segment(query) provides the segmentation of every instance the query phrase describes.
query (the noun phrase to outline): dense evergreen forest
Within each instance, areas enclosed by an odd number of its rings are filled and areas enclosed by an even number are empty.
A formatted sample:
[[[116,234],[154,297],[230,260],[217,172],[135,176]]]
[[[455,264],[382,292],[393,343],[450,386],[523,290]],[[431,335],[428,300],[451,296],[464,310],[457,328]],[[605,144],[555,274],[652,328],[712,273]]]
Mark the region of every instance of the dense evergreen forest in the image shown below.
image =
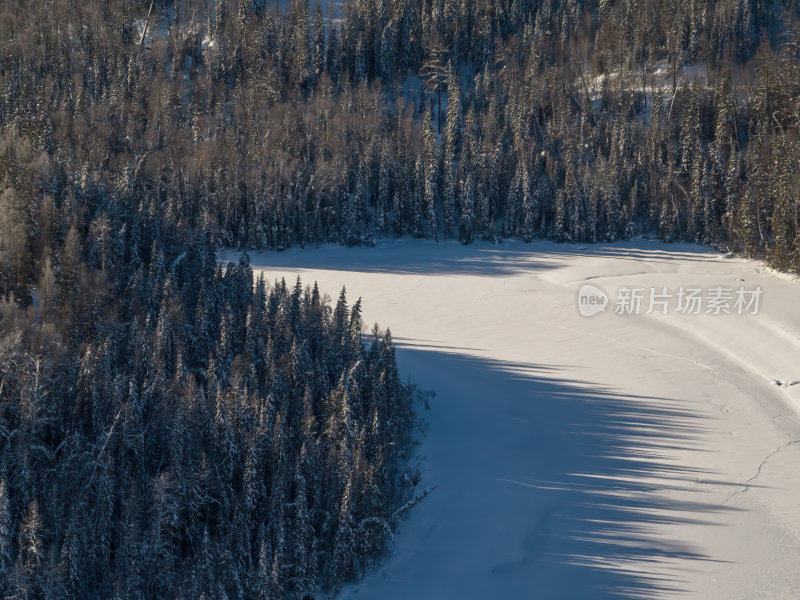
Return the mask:
[[[217,248],[274,249],[325,242],[357,245],[392,236],[498,241],[508,237],[588,242],[655,233],[666,241],[685,239],[765,258],[778,269],[800,271],[800,4],[790,0],[366,0],[326,4],[256,0],[3,0],[0,4],[0,598],[316,598],[359,574],[383,552],[416,478],[407,468],[413,415],[410,390],[400,384],[389,332],[363,339],[359,303],[348,306],[344,293],[331,307],[316,289],[253,281],[248,262],[218,266]]]
[[[417,474],[409,468],[414,417],[412,389],[400,383],[390,334],[376,329],[364,337],[360,301],[349,306],[344,290],[333,306],[316,288],[254,280],[246,254],[236,265],[218,262],[219,237],[193,216],[173,213],[151,170],[150,150],[135,158],[103,133],[89,114],[101,106],[80,80],[106,61],[130,52],[128,65],[150,68],[154,50],[131,44],[128,31],[111,44],[94,45],[123,21],[123,5],[4,3],[0,9],[3,100],[0,120],[0,507],[0,598],[261,598],[319,598],[359,575],[390,547],[393,528],[412,504]],[[88,101],[84,125],[70,107],[70,133],[62,131],[39,146],[27,102],[17,96],[32,84],[41,92],[74,89]],[[52,97],[45,128],[57,126],[60,101]],[[27,11],[38,34],[31,39],[17,18]],[[126,107],[105,104],[106,116],[126,119]],[[130,73],[140,86],[154,74]],[[50,47],[56,38],[70,48]],[[140,101],[118,99],[128,107]]]
[[[360,574],[373,559],[384,553],[417,476],[407,469],[413,415],[409,391],[400,384],[390,335],[374,330],[370,340],[363,341],[359,302],[348,308],[344,290],[333,308],[316,289],[254,281],[246,258],[223,269],[205,241],[191,240],[149,218],[117,223],[121,236],[84,237],[77,231],[83,220],[65,211],[54,217],[51,244],[64,220],[71,221],[58,270],[49,265],[38,282],[34,303],[25,310],[13,298],[0,302],[0,598],[310,598]],[[126,237],[126,223],[136,228]]]
[[[276,248],[328,241],[350,245],[368,243],[380,235],[495,240],[508,236],[579,241],[607,240],[655,231],[663,238],[722,243],[734,251],[765,258],[781,269],[797,269],[800,133],[800,5],[789,0],[596,0],[359,0],[343,4],[275,3],[258,0],[98,0],[86,2],[6,0],[0,18],[0,174],[4,271],[0,290],[25,297],[45,258],[28,251],[44,239],[34,227],[53,207],[71,212],[87,201],[92,232],[102,229],[106,206],[134,197],[141,212],[157,212],[165,223],[205,230],[216,243],[243,248]],[[53,244],[50,261],[57,264],[60,252]]]

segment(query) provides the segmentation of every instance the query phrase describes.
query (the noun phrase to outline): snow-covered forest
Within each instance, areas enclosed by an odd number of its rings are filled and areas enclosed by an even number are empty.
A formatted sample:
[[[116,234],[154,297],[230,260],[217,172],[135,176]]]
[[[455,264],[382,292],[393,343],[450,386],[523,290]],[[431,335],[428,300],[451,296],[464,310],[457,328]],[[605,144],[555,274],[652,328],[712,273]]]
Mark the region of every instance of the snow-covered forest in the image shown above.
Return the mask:
[[[11,296],[0,304],[0,598],[305,598],[358,575],[376,557],[382,555],[416,477],[406,466],[413,418],[410,392],[400,384],[390,334],[374,330],[368,342],[363,340],[360,301],[349,306],[343,289],[334,307],[314,288],[256,281],[246,260],[221,268],[206,242],[191,241],[153,221],[133,222],[132,245],[121,235],[98,244],[85,243],[72,224],[59,276],[39,281],[34,304],[25,309]]]
[[[653,235],[665,242],[693,242],[763,260],[780,271],[800,272],[800,3],[790,0],[378,0],[318,3],[299,0],[1,0],[0,5],[0,598],[320,598],[359,578],[388,553],[399,519],[427,493],[410,461],[417,418],[415,385],[401,383],[390,331],[363,327],[358,298],[307,282],[254,279],[246,252],[317,246],[372,246],[421,237],[419,244],[462,248],[459,244],[602,243]],[[221,264],[219,250],[244,251],[232,264]]]
[[[274,3],[257,0],[113,0],[81,3],[6,1],[0,22],[0,166],[5,254],[24,247],[32,217],[85,196],[97,204],[89,219],[103,218],[105,204],[135,197],[130,210],[159,213],[170,222],[204,229],[217,242],[238,247],[276,249],[325,241],[354,245],[385,235],[492,240],[508,236],[580,241],[612,240],[655,230],[663,239],[721,243],[748,255],[763,256],[781,269],[798,269],[798,157],[800,148],[800,81],[797,2],[743,0],[563,1],[543,0],[362,0],[324,7],[308,2]],[[0,278],[0,288],[22,297],[40,267],[11,257],[11,271]]]

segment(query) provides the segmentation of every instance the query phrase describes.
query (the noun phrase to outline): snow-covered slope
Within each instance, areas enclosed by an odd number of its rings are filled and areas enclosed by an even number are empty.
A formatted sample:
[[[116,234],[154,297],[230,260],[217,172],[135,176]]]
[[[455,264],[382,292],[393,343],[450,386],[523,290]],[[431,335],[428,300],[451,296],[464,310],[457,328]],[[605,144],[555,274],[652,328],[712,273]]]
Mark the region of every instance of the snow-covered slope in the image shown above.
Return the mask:
[[[438,486],[400,525],[393,554],[361,582],[343,591],[343,597],[371,599],[558,598],[795,598],[800,588],[800,440],[800,352],[800,286],[786,277],[766,272],[760,264],[685,245],[666,245],[648,240],[582,247],[547,243],[462,246],[458,244],[403,240],[382,242],[374,249],[322,248],[250,257],[270,277],[315,279],[334,298],[344,283],[351,301],[363,297],[365,322],[390,326],[398,344],[398,364],[420,387],[438,392],[426,416],[428,431],[420,446],[425,487]],[[757,315],[676,314],[614,315],[616,291],[622,287],[663,288],[762,287]],[[610,294],[609,310],[587,319],[578,313],[577,292],[587,282]]]

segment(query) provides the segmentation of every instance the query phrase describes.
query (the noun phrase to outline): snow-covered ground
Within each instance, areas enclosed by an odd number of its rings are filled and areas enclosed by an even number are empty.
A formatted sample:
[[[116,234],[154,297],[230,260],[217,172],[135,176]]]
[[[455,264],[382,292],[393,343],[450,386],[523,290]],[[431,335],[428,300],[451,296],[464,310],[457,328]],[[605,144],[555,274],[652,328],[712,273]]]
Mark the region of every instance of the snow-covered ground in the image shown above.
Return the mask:
[[[271,278],[301,275],[307,284],[315,280],[333,299],[346,284],[350,301],[363,297],[365,321],[392,327],[402,374],[437,394],[425,416],[428,430],[418,450],[423,462],[423,488],[437,487],[400,525],[393,553],[358,584],[345,589],[342,596],[355,599],[576,598],[797,598],[800,584],[800,383],[800,295],[800,286],[788,277],[769,272],[759,263],[724,256],[698,247],[643,240],[582,247],[544,242],[470,245],[405,240],[381,242],[373,249],[330,247],[254,255],[251,262]],[[650,287],[677,293],[682,288],[762,289],[758,314],[702,315],[666,314],[617,315],[614,311],[619,288],[645,288],[644,313]],[[588,318],[578,314],[578,289],[588,282],[611,296],[607,311]]]

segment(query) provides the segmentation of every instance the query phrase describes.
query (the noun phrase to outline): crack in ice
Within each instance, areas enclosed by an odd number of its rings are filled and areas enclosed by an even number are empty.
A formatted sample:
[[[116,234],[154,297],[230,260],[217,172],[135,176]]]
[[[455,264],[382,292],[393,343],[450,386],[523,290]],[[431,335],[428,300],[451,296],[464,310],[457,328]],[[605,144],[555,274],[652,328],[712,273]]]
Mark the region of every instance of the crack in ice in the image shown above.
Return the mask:
[[[732,498],[749,490],[750,488],[750,484],[761,474],[761,470],[769,460],[776,454],[788,447],[800,442],[800,440],[790,440],[781,445],[765,456],[758,466],[754,475],[742,483],[738,489],[734,490],[727,495],[723,501],[723,504],[727,504]]]

